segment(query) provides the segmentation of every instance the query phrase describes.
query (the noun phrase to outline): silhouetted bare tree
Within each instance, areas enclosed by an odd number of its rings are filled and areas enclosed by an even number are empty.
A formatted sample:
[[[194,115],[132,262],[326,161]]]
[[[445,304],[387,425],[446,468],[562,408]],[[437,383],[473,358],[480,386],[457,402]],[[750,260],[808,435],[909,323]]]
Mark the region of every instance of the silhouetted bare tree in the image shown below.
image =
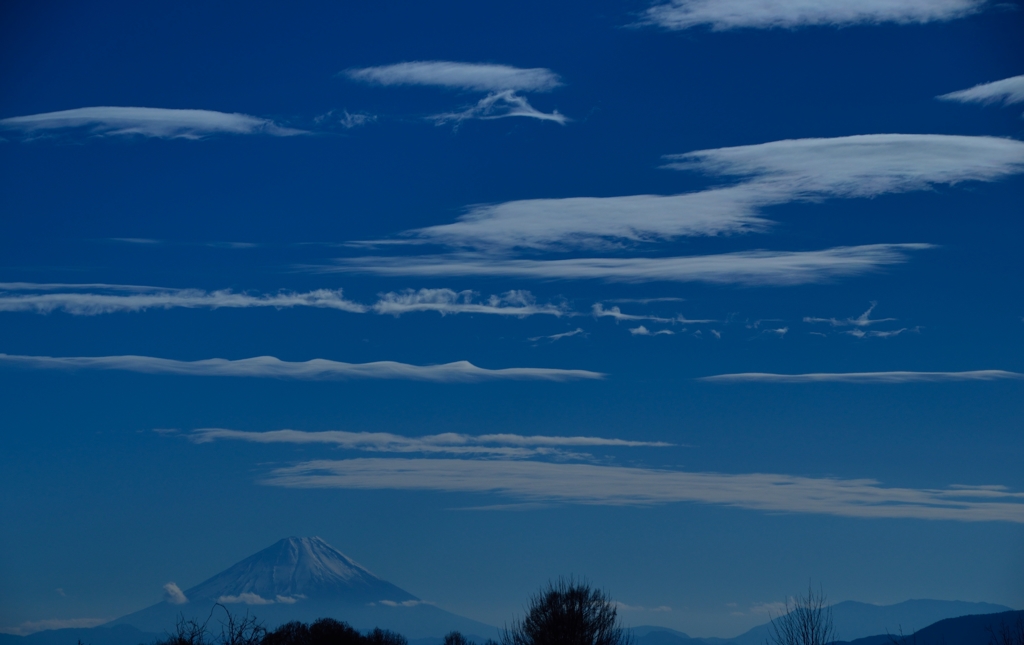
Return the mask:
[[[991,645],[1024,645],[1024,612],[1018,612],[1015,623],[1009,625],[1003,621],[998,632],[990,627],[988,630],[991,636],[990,641]]]
[[[831,608],[826,602],[826,598],[820,590],[816,595],[810,586],[806,597],[798,597],[793,600],[787,600],[785,614],[777,618],[772,617],[770,621],[770,643],[774,645],[828,645],[838,640],[834,629]]]
[[[590,587],[586,582],[560,578],[557,584],[549,584],[531,599],[526,616],[520,621],[514,620],[511,626],[504,629],[501,638],[502,645],[631,645],[631,635],[619,625],[615,606],[608,595],[601,591]]]

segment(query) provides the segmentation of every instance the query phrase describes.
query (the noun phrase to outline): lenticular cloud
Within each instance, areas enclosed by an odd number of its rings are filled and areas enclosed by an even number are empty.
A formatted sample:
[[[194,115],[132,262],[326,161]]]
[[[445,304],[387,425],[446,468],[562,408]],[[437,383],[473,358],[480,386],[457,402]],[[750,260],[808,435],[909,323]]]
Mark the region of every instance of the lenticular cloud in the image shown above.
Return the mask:
[[[437,86],[477,91],[499,92],[504,90],[523,91],[548,91],[561,85],[558,75],[546,68],[519,68],[506,65],[455,62],[449,61],[414,61],[395,64],[347,70],[346,74],[352,79],[382,85],[414,85]]]
[[[806,513],[862,518],[910,518],[934,520],[1024,522],[1024,493],[1013,492],[1001,486],[954,486],[944,489],[891,488],[869,479],[816,478],[764,473],[733,474],[533,461],[488,461],[465,459],[429,459],[369,458],[361,459],[309,461],[274,470],[264,482],[269,485],[296,488],[411,490],[459,493],[491,493],[531,502],[621,506],[645,506],[686,502],[729,506],[769,512]]]
[[[977,85],[971,88],[937,96],[939,100],[953,101],[967,103],[979,103],[984,104],[1001,103],[1005,106],[1024,102],[1024,74],[994,82]]]
[[[111,136],[116,135],[136,135],[160,138],[198,139],[215,134],[265,134],[275,136],[288,136],[305,133],[304,131],[280,126],[268,119],[237,113],[227,113],[208,110],[102,106],[75,109],[0,119],[0,126],[29,133],[59,129],[86,128],[93,135]]]
[[[951,20],[979,11],[983,4],[983,0],[672,0],[666,3],[657,4],[646,11],[641,23],[677,30],[706,25],[717,31],[741,28],[793,28],[807,26],[842,26],[885,23],[909,24]]]
[[[466,248],[559,250],[617,247],[624,243],[654,242],[689,236],[705,236],[763,231],[772,224],[760,214],[764,207],[798,201],[816,201],[832,198],[872,197],[970,181],[995,181],[1024,171],[1024,143],[1017,140],[978,136],[882,134],[829,138],[786,140],[753,145],[703,150],[667,156],[666,168],[701,172],[732,180],[732,184],[680,195],[642,195],[520,200],[472,207],[455,222],[407,231],[406,238]]]

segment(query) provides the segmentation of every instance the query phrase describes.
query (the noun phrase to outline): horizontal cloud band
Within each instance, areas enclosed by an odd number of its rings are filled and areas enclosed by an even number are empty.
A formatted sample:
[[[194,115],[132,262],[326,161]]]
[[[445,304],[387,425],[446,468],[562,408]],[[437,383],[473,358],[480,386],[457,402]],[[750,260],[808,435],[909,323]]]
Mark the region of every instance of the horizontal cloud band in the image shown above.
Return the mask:
[[[716,504],[770,512],[812,513],[861,518],[909,518],[939,520],[1024,522],[1024,493],[1013,493],[1000,486],[956,487],[941,490],[884,487],[872,479],[851,480],[770,474],[730,474],[689,472],[581,464],[563,464],[533,461],[484,461],[453,459],[366,459],[310,461],[272,471],[264,484],[293,488],[321,488],[414,490],[459,493],[493,493],[535,502],[572,503],[598,505],[637,506],[684,502]]]
[[[657,4],[647,10],[641,24],[648,24],[674,30],[681,30],[705,24],[717,31],[741,28],[791,28],[816,25],[843,26],[858,24],[896,23],[901,24],[924,23],[950,20],[977,12],[984,4],[983,0],[789,0],[782,2],[766,2],[762,0],[672,0],[666,3]]]
[[[408,85],[437,86],[478,91],[499,92],[504,90],[521,91],[547,91],[561,85],[558,75],[546,68],[518,68],[506,65],[456,62],[448,61],[414,61],[387,65],[347,70],[345,74],[352,79],[382,85]]]
[[[663,442],[651,442],[579,436],[530,436],[507,434],[470,435],[455,433],[410,437],[390,433],[333,431],[309,432],[293,430],[280,430],[261,432],[249,432],[218,428],[205,428],[194,431],[189,437],[196,443],[207,443],[218,440],[230,440],[269,444],[325,444],[345,449],[378,452],[405,453],[440,453],[497,456],[508,458],[520,458],[543,455],[565,458],[590,458],[590,456],[562,451],[565,448],[596,447],[610,448],[627,447],[667,447],[673,445]]]
[[[75,109],[0,119],[0,127],[15,129],[27,132],[83,127],[88,127],[91,133],[98,135],[138,135],[161,138],[173,138],[196,139],[215,134],[266,134],[276,136],[292,136],[305,131],[279,126],[270,120],[239,113],[226,113],[208,110],[102,106]]]
[[[561,381],[604,378],[605,374],[583,370],[570,370],[543,368],[521,368],[487,369],[478,367],[466,361],[461,361],[444,364],[421,366],[389,361],[354,364],[322,359],[315,359],[303,362],[287,362],[271,356],[265,356],[236,360],[216,358],[190,362],[144,356],[57,357],[0,354],[0,363],[39,369],[82,369],[117,370],[153,374],[169,374],[203,376],[259,377],[310,380],[361,379],[397,379],[442,382],[472,382],[496,380],[532,380]]]
[[[0,293],[0,312],[15,312],[26,311],[44,313],[60,310],[74,315],[93,315],[117,312],[135,312],[150,309],[193,308],[239,308],[262,307],[284,308],[305,307],[335,309],[355,313],[365,313],[368,307],[343,298],[341,290],[321,289],[303,293],[283,292],[271,295],[257,296],[225,290],[209,292],[197,289],[142,291],[145,287],[126,287],[119,290],[140,292],[127,295],[98,293],[52,293],[17,295],[7,295]],[[117,286],[103,285],[107,290],[116,290]]]
[[[804,383],[830,382],[847,383],[904,383],[925,382],[929,383],[971,381],[1024,380],[1024,374],[1000,370],[974,370],[976,371],[944,372],[890,371],[886,372],[781,374],[767,373],[746,373],[726,374],[704,377],[699,380],[715,382]]]
[[[391,276],[495,276],[540,279],[599,279],[614,282],[640,282],[663,281],[753,285],[794,285],[824,282],[837,277],[858,275],[878,270],[882,267],[905,262],[909,251],[933,248],[930,244],[913,243],[909,244],[882,244],[832,248],[820,251],[794,252],[752,251],[712,255],[652,258],[583,258],[559,260],[534,260],[502,259],[474,254],[426,256],[365,257],[339,260],[337,265],[315,268],[321,272],[360,272]]]
[[[761,216],[763,207],[793,202],[819,201],[830,198],[859,198],[926,189],[935,185],[974,181],[995,181],[1024,171],[1024,142],[996,137],[939,135],[880,134],[829,138],[785,140],[752,145],[702,150],[667,156],[667,168],[698,171],[712,175],[742,178],[734,185],[675,195],[640,195],[521,200],[473,206],[455,222],[406,231],[408,240],[468,248],[527,248],[561,250],[576,248],[619,247],[621,243],[654,242],[684,236],[702,236],[760,231],[772,223]]]

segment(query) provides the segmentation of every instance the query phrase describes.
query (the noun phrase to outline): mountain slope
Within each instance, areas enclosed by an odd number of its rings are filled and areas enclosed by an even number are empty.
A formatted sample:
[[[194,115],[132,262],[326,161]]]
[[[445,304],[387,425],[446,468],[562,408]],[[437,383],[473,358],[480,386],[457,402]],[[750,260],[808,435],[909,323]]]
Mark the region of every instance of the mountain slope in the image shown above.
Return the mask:
[[[1017,627],[1024,618],[1024,611],[1011,611],[991,614],[962,616],[955,618],[944,619],[904,637],[885,634],[856,640],[839,645],[890,645],[895,642],[900,645],[989,645],[995,642],[993,636],[998,635],[1004,626],[1010,628]]]
[[[968,615],[987,614],[1010,611],[1009,607],[988,603],[930,600],[910,600],[892,605],[877,605],[852,601],[841,602],[832,606],[833,619],[838,637],[844,641],[849,641],[888,633],[895,634],[901,630],[908,634],[944,619]],[[762,645],[770,636],[769,624],[763,624],[731,639],[704,639],[711,643],[734,643],[738,645]]]
[[[245,559],[207,580],[185,591],[185,595],[189,600],[203,599],[214,600],[226,597],[240,597],[244,594],[253,594],[265,600],[305,596],[311,598],[337,598],[352,602],[366,603],[387,600],[398,602],[418,600],[413,595],[377,577],[318,537],[306,538],[285,538],[271,546]]]
[[[282,540],[190,588],[175,603],[169,599],[110,622],[106,626],[129,625],[146,632],[166,633],[172,630],[179,619],[211,620],[210,626],[215,632],[228,611],[234,614],[251,613],[270,628],[292,620],[311,621],[321,617],[330,617],[346,621],[361,631],[378,627],[391,629],[411,638],[433,637],[455,630],[491,638],[498,635],[494,627],[444,611],[381,579],[319,538],[290,537]]]

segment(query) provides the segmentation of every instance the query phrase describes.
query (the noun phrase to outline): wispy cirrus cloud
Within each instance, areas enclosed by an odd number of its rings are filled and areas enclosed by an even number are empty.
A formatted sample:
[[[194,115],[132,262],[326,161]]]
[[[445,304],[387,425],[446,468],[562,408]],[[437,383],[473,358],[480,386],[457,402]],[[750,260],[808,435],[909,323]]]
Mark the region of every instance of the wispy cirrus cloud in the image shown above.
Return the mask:
[[[350,79],[384,86],[430,86],[489,93],[482,100],[461,110],[434,115],[430,119],[439,124],[475,119],[489,120],[511,117],[527,117],[564,124],[569,120],[557,111],[545,113],[535,109],[519,92],[546,92],[554,89],[562,84],[559,76],[547,68],[519,68],[508,65],[446,61],[412,61],[388,65],[351,69],[343,73]]]
[[[802,252],[752,251],[697,256],[626,258],[582,258],[554,260],[509,259],[478,254],[457,254],[418,256],[361,257],[340,259],[333,265],[311,268],[319,272],[358,272],[389,276],[447,277],[464,276],[498,276],[548,280],[597,279],[612,282],[640,283],[658,281],[753,285],[794,285],[826,282],[838,278],[865,274],[908,261],[908,252],[935,248],[929,243],[863,245]]]
[[[0,119],[0,127],[16,130],[31,134],[42,132],[78,128],[86,129],[92,136],[119,136],[134,135],[158,138],[200,139],[217,134],[264,134],[274,136],[291,136],[305,133],[305,131],[281,126],[268,119],[237,113],[227,113],[207,110],[101,106],[81,108]]]
[[[553,342],[565,338],[581,335],[585,336],[588,334],[581,327],[567,332],[557,333],[552,335],[532,337],[527,340],[535,342],[541,340],[547,340]]]
[[[322,444],[349,450],[390,453],[440,453],[513,459],[541,456],[569,459],[590,459],[590,455],[565,450],[572,448],[669,447],[673,445],[665,442],[651,442],[580,436],[531,436],[511,434],[470,435],[455,433],[409,437],[391,433],[332,431],[308,432],[288,429],[262,432],[250,432],[217,428],[196,429],[189,437],[196,443],[206,443],[222,440],[229,440],[268,444]]]
[[[745,373],[725,374],[703,377],[698,380],[713,382],[734,383],[749,382],[772,383],[817,383],[824,382],[847,383],[863,383],[867,384],[878,383],[892,384],[907,383],[932,383],[974,381],[1024,380],[1024,374],[1001,370],[976,370],[972,371],[946,372],[898,371],[874,372],[821,373],[789,374],[765,373]]]
[[[450,314],[484,314],[521,317],[535,315],[551,315],[555,316],[572,315],[566,307],[552,304],[537,304],[535,299],[529,291],[521,290],[512,290],[499,295],[493,295],[482,301],[476,301],[477,293],[469,290],[457,292],[448,288],[434,289],[418,289],[382,294],[372,308],[377,314],[388,314],[396,316],[412,312],[434,311],[443,315]]]
[[[670,335],[675,335],[674,331],[666,329],[651,332],[644,324],[637,327],[629,329],[630,334],[634,336],[647,336]]]
[[[952,20],[980,11],[985,4],[982,0],[706,0],[673,0],[657,4],[644,11],[640,25],[653,25],[672,30],[682,30],[705,25],[716,31],[744,28],[794,28],[808,26],[843,26],[886,23],[913,24]]]
[[[887,318],[873,319],[869,317],[876,307],[878,303],[872,302],[867,310],[856,318],[837,319],[837,318],[803,317],[803,321],[809,323],[827,323],[834,327],[850,326],[859,327],[865,327],[881,323],[895,321],[895,318]]]
[[[819,201],[831,198],[859,198],[926,189],[936,185],[975,181],[995,181],[1024,171],[1024,142],[994,137],[941,135],[878,134],[831,138],[786,140],[753,145],[703,150],[666,156],[666,168],[697,171],[718,176],[740,178],[734,185],[675,195],[642,195],[521,200],[473,206],[455,222],[406,231],[405,240],[459,247],[496,250],[521,249],[562,250],[585,248],[620,248],[625,244],[662,241],[687,236],[705,236],[763,231],[772,224],[760,212],[764,207],[797,201]]]
[[[436,124],[440,125],[451,122],[457,123],[469,119],[491,120],[512,117],[526,117],[555,122],[564,125],[569,119],[556,110],[550,113],[544,113],[531,106],[526,98],[517,94],[512,89],[489,94],[475,104],[459,111],[438,114],[430,117]]]
[[[345,299],[341,290],[320,289],[302,293],[287,292],[265,295],[256,295],[228,290],[207,291],[198,289],[167,289],[126,285],[108,285],[102,284],[82,285],[7,283],[7,288],[0,284],[0,312],[25,312],[46,313],[61,311],[75,315],[95,315],[119,312],[138,312],[150,309],[199,308],[211,309],[264,307],[283,308],[307,307],[334,309],[354,313],[365,313],[368,307]],[[83,289],[93,289],[116,293],[78,293]],[[42,291],[46,293],[11,294],[4,291],[30,291]],[[51,293],[66,289],[66,293]]]
[[[655,316],[651,316],[630,314],[623,313],[619,307],[615,306],[605,309],[602,303],[596,303],[592,305],[592,314],[595,318],[608,317],[612,318],[617,321],[647,321],[663,323],[673,323],[674,319]]]
[[[987,104],[1000,103],[1005,106],[1024,102],[1024,74],[992,82],[977,85],[968,89],[956,91],[935,97],[940,100],[968,103],[976,103]]]
[[[112,370],[151,374],[271,378],[307,380],[376,379],[394,379],[439,382],[475,382],[499,380],[533,380],[558,381],[603,379],[605,374],[586,370],[571,370],[548,368],[513,368],[493,369],[479,368],[466,360],[436,365],[414,365],[390,361],[381,361],[366,363],[348,363],[323,359],[295,362],[283,361],[271,355],[235,360],[217,358],[194,361],[182,361],[146,356],[125,355],[121,356],[67,357],[31,356],[0,354],[0,363],[34,369],[71,370]]]
[[[644,506],[686,502],[729,506],[766,512],[807,513],[859,518],[905,518],[962,521],[994,521],[1024,523],[1024,493],[1012,492],[1001,486],[959,486],[942,489],[922,489],[887,487],[871,479],[814,478],[780,474],[725,474],[569,463],[458,459],[367,458],[363,459],[309,461],[271,471],[263,484],[291,488],[376,489],[495,494],[528,502],[566,503],[619,506]]]

